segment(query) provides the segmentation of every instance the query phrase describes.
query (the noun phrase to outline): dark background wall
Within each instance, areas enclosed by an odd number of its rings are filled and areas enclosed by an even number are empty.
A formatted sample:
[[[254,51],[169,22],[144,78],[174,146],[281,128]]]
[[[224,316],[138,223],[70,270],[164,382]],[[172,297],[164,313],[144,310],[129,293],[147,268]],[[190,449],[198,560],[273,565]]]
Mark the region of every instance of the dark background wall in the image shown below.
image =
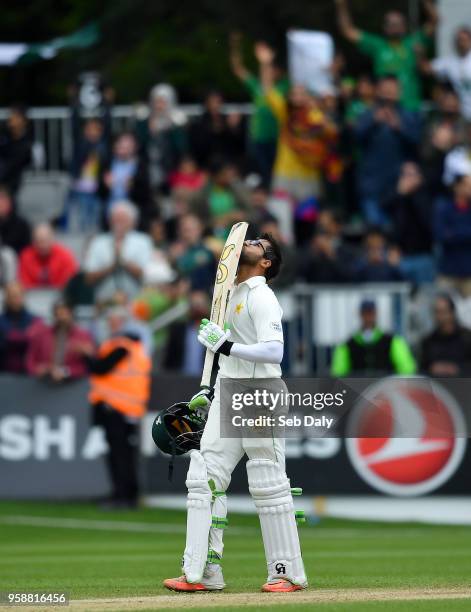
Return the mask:
[[[348,50],[349,73],[357,73],[369,68],[368,61],[349,44],[340,41],[336,27],[334,0],[263,0],[232,2],[217,0],[155,0],[117,0],[100,2],[95,0],[18,0],[12,3],[2,3],[2,17],[0,21],[0,42],[41,42],[70,33],[92,21],[99,20],[102,33],[101,42],[86,50],[64,52],[52,60],[39,62],[26,66],[0,67],[0,106],[22,101],[32,105],[63,104],[66,100],[65,91],[72,78],[84,70],[98,69],[116,87],[119,102],[129,102],[144,99],[150,87],[158,81],[169,81],[177,87],[184,101],[197,101],[209,87],[217,85],[233,100],[244,100],[244,92],[228,70],[227,39],[231,29],[244,32],[248,63],[252,60],[250,52],[251,43],[258,38],[264,38],[279,49],[279,59],[283,61],[286,30],[290,28],[318,29],[328,31],[336,37],[341,49]],[[379,31],[386,4],[373,0],[350,0],[352,11],[356,23],[364,29]],[[387,9],[397,8],[408,14],[408,0],[388,0]]]

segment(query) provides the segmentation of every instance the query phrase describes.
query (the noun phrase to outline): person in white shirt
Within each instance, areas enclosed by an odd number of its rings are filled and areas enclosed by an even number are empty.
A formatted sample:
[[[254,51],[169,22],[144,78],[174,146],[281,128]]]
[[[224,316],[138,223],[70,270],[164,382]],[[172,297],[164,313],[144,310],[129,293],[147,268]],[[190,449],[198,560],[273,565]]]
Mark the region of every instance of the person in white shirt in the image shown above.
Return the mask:
[[[449,56],[438,57],[430,62],[421,57],[420,66],[422,71],[426,73],[435,75],[438,79],[449,81],[459,96],[463,115],[467,121],[471,121],[471,28],[462,26],[456,30],[454,41],[456,53]]]
[[[281,248],[270,234],[264,234],[261,238],[246,241],[242,250],[236,282],[231,294],[226,314],[228,331],[204,318],[197,338],[208,350],[220,355],[219,368],[213,395],[211,390],[206,389],[195,395],[189,403],[190,410],[209,406],[208,417],[201,440],[200,450],[192,450],[186,483],[188,490],[187,540],[183,560],[183,576],[165,580],[163,585],[172,590],[186,592],[220,590],[225,587],[221,565],[223,550],[223,530],[227,522],[227,505],[225,492],[230,482],[232,472],[244,455],[248,456],[247,469],[249,488],[259,514],[267,563],[268,578],[261,590],[268,592],[290,592],[306,588],[307,582],[302,559],[290,485],[285,470],[285,456],[284,439],[277,437],[223,438],[220,434],[221,415],[228,414],[229,406],[221,405],[221,381],[225,379],[276,379],[281,377],[281,363],[283,355],[282,309],[267,282],[276,277],[281,265]]]
[[[110,232],[100,234],[92,239],[83,264],[87,282],[95,287],[95,300],[101,302],[108,300],[118,291],[123,291],[130,297],[134,297],[141,287],[143,271],[146,265],[151,258],[153,250],[151,238],[147,235],[135,230],[138,220],[138,210],[133,204],[127,201],[115,202],[109,213]]]

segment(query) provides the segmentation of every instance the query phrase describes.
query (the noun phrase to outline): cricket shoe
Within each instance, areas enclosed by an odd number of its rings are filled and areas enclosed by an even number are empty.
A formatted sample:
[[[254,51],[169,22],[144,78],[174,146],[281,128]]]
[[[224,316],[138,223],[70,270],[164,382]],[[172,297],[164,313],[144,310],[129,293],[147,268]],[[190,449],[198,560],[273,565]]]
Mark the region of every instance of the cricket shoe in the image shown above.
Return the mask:
[[[302,590],[306,588],[303,586],[294,584],[287,580],[283,579],[277,579],[266,583],[260,588],[264,592],[270,592],[281,593],[292,592]]]
[[[207,564],[204,571],[202,580],[198,583],[189,583],[187,580],[185,575],[183,575],[178,578],[171,578],[164,580],[163,584],[168,589],[180,592],[193,592],[206,591],[221,590],[226,586],[223,579],[222,568],[217,564]]]

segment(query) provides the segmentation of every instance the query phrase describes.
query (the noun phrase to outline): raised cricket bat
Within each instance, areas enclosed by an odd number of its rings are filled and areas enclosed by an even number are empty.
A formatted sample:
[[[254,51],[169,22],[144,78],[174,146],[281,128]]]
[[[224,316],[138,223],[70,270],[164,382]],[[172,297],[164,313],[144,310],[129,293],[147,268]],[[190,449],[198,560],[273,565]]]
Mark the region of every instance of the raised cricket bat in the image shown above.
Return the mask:
[[[226,311],[230,293],[235,281],[239,261],[248,226],[247,222],[240,222],[232,226],[219,260],[216,276],[211,307],[210,320],[223,328],[225,323]],[[214,353],[207,348],[204,364],[201,382],[201,387],[209,387],[210,383],[214,357]]]

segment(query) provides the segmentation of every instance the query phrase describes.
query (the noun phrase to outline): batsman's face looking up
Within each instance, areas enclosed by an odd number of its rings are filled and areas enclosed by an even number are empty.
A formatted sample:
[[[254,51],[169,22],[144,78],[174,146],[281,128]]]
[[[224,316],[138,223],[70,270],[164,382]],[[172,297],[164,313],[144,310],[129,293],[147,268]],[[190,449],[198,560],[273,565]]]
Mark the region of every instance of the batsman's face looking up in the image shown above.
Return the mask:
[[[241,253],[240,264],[246,266],[255,266],[263,260],[270,262],[269,255],[270,243],[266,240],[258,238],[254,240],[246,240]]]

